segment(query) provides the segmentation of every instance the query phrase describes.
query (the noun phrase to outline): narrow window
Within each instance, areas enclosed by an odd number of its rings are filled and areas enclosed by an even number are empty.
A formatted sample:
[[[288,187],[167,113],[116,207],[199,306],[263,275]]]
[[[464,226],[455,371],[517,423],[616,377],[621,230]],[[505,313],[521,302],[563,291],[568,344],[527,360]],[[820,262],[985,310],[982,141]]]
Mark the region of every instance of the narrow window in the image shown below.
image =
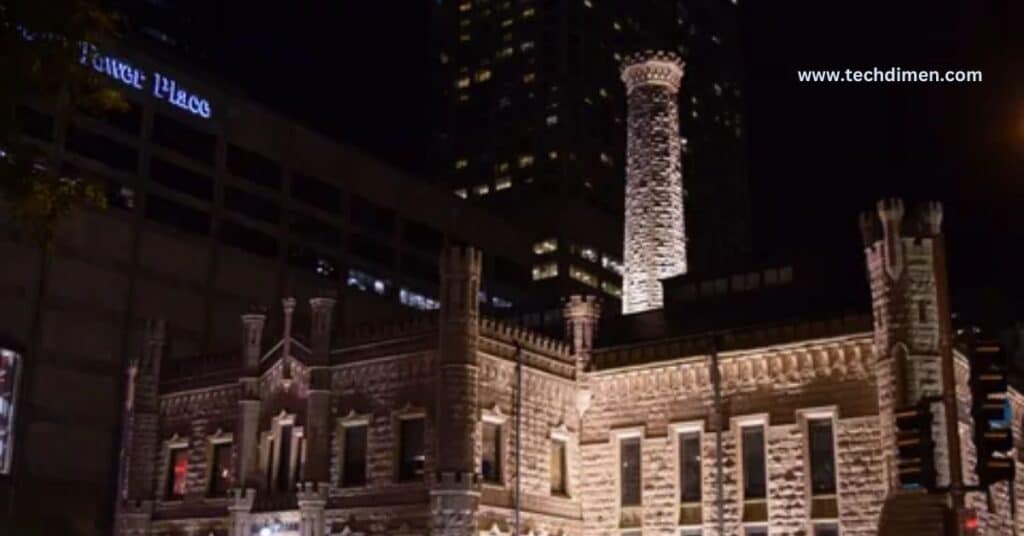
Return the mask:
[[[276,489],[279,491],[289,491],[290,464],[292,447],[292,424],[285,424],[280,426],[280,443],[278,451],[276,478]]]
[[[349,487],[364,486],[366,483],[367,425],[344,427],[343,446],[343,458],[342,487]]]
[[[267,443],[266,458],[266,482],[269,487],[273,483],[273,469],[274,465],[273,460],[274,447],[274,443],[273,439],[269,439]]]
[[[812,495],[832,495],[836,493],[836,481],[833,430],[832,420],[828,418],[812,419],[807,422],[810,459],[811,467],[811,487]]]
[[[169,464],[165,497],[172,500],[183,498],[185,494],[188,468],[188,457],[189,453],[187,447],[170,449],[169,460]]]
[[[291,483],[294,485],[301,481],[303,468],[305,463],[305,437],[300,435],[295,440],[296,445],[295,460]]]
[[[701,502],[701,467],[700,436],[699,432],[688,432],[680,434],[679,441],[680,501],[684,503]]]
[[[766,481],[765,458],[764,430],[763,426],[751,426],[742,428],[742,455],[744,500],[766,499]]]
[[[567,455],[566,442],[558,439],[552,439],[550,447],[550,469],[551,495],[568,495],[567,476]]]
[[[639,437],[623,438],[620,443],[620,492],[621,506],[638,506],[642,504],[641,491],[641,445]]]
[[[769,536],[768,527],[764,525],[756,525],[752,526],[746,526],[744,529],[744,536]]]
[[[209,493],[210,497],[221,497],[226,496],[231,485],[232,471],[232,443],[214,443],[212,451],[212,464],[210,476]]]
[[[424,418],[410,418],[400,420],[400,448],[398,480],[402,482],[422,479],[424,475],[424,462],[425,458],[424,447]]]
[[[501,460],[502,452],[501,443],[502,437],[500,425],[496,423],[484,422],[482,432],[482,439],[483,443],[482,448],[481,471],[484,482],[495,484],[502,484],[502,467]]]

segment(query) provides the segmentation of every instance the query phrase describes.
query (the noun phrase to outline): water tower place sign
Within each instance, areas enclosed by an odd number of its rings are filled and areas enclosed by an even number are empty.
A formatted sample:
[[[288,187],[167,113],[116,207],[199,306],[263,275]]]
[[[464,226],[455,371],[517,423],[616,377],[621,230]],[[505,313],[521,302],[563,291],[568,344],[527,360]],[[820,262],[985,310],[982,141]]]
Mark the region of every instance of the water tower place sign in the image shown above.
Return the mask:
[[[83,43],[82,49],[81,63],[125,85],[141,91],[150,91],[153,97],[166,102],[193,115],[208,119],[213,116],[213,109],[209,99],[189,90],[173,78],[156,71],[148,72],[123,59],[107,55],[101,54],[94,45]]]

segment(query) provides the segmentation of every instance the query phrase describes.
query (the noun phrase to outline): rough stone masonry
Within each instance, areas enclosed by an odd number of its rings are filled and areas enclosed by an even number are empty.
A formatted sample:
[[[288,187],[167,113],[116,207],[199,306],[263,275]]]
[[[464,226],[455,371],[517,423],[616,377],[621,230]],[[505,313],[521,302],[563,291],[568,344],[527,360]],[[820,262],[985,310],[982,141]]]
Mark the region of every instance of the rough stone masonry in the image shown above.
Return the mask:
[[[626,174],[623,300],[623,313],[627,314],[660,308],[664,302],[660,280],[687,272],[683,195],[683,186],[677,98],[683,73],[683,64],[679,57],[670,53],[648,51],[629,55],[623,61],[622,78],[627,90],[627,155]]]

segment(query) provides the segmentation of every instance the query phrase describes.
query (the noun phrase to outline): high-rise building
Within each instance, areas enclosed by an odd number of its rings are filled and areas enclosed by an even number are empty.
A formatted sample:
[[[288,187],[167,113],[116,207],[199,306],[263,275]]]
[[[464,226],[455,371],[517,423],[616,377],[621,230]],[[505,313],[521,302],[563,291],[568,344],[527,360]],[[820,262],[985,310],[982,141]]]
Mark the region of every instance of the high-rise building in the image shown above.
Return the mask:
[[[436,61],[434,90],[438,99],[432,177],[466,200],[497,208],[521,223],[538,239],[534,278],[551,279],[552,297],[593,286],[617,298],[621,293],[621,259],[626,127],[624,87],[619,78],[619,64],[628,51],[650,48],[675,51],[687,61],[679,108],[691,270],[717,269],[744,257],[750,248],[745,139],[742,103],[742,65],[737,6],[729,0],[641,0],[626,2],[603,0],[457,0],[432,3],[432,61]]]

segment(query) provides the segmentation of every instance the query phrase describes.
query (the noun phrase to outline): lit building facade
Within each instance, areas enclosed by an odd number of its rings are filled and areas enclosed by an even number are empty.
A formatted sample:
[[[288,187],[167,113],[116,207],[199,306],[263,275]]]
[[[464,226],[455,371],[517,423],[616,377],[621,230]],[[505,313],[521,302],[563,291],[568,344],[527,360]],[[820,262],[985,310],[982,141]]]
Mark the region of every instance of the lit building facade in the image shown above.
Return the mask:
[[[265,313],[243,315],[240,349],[161,367],[165,336],[159,321],[150,324],[139,360],[130,367],[116,534],[277,534],[522,535],[781,534],[877,534],[882,507],[893,497],[929,498],[928,494],[900,489],[894,470],[893,407],[925,398],[943,374],[934,370],[940,340],[950,335],[941,317],[941,208],[927,204],[917,216],[903,216],[898,202],[886,202],[863,220],[872,313],[686,334],[672,329],[625,344],[602,342],[602,330],[623,330],[622,317],[605,323],[597,299],[576,297],[565,303],[566,333],[560,341],[483,316],[473,296],[479,285],[480,254],[470,249],[448,248],[441,258],[442,309],[404,323],[333,333],[335,299],[320,296],[301,306],[286,298],[279,313],[281,333],[267,337]],[[1011,497],[1021,497],[1024,475],[1019,465],[1013,482],[991,485],[992,511],[981,491],[967,494],[984,534],[1008,534],[1023,521],[1012,516]],[[953,356],[965,481],[974,481],[968,359],[957,351]],[[1015,445],[1020,445],[1024,398],[1011,388],[1009,405]],[[308,309],[308,326],[291,321],[298,309]],[[921,520],[917,534],[936,534],[936,527]],[[942,471],[945,448],[937,441],[936,466]],[[890,371],[896,367],[908,372],[899,381]]]

